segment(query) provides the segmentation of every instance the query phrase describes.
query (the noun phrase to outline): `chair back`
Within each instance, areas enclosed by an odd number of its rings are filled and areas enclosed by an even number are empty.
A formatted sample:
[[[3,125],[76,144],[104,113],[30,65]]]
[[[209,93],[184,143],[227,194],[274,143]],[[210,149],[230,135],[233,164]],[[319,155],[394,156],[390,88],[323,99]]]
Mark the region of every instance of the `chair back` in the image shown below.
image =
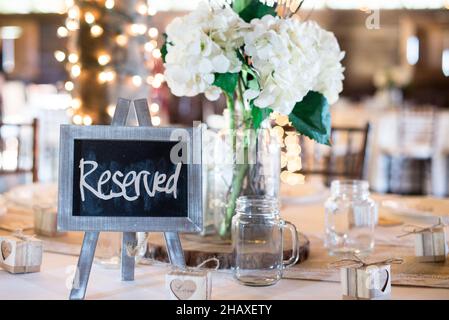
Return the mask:
[[[38,120],[34,119],[32,123],[22,124],[4,123],[0,121],[0,176],[30,174],[33,182],[37,182],[39,180],[38,171]]]
[[[301,173],[305,175],[317,175],[322,176],[327,184],[336,179],[355,179],[359,180],[365,178],[365,163],[367,151],[370,128],[369,123],[364,127],[332,127],[331,138],[332,143],[331,147],[319,145],[311,140],[303,136],[300,137],[300,143],[302,150],[302,168]]]
[[[404,151],[418,147],[426,147],[432,150],[435,142],[436,123],[437,111],[435,107],[431,106],[415,106],[405,105],[399,110],[398,129],[399,148]]]

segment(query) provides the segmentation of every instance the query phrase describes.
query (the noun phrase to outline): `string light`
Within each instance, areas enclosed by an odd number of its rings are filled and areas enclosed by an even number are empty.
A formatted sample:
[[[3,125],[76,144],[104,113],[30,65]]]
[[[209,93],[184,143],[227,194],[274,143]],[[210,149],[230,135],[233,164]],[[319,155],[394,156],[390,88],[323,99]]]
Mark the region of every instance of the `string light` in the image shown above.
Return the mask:
[[[132,82],[134,86],[139,87],[142,85],[142,78],[138,75],[134,75],[132,78]]]
[[[75,31],[75,30],[79,29],[79,24],[77,20],[72,20],[70,19],[66,21],[66,28],[71,31]]]
[[[148,12],[148,7],[144,4],[142,3],[137,6],[137,12],[142,15],[146,15]]]
[[[283,169],[281,173],[281,180],[282,182],[292,186],[303,184],[305,179],[304,175],[298,173],[302,168],[301,153],[301,149],[299,137],[297,133],[293,131],[286,131],[286,127],[291,125],[288,117],[276,113],[270,118],[275,121],[276,126],[272,130],[273,134],[277,137],[280,142],[282,148],[281,157],[281,168]]]
[[[60,38],[64,38],[68,36],[69,34],[69,32],[67,28],[63,26],[59,26],[61,27],[58,27],[57,32],[57,36]]]
[[[121,34],[116,36],[116,42],[119,46],[124,47],[128,42],[128,37],[125,35]]]
[[[102,35],[104,30],[103,29],[102,27],[96,24],[94,25],[90,28],[90,32],[92,36],[96,38]]]
[[[81,125],[83,121],[83,117],[81,115],[77,114],[75,115],[74,115],[72,119],[73,123],[77,125]]]
[[[81,69],[80,65],[76,64],[71,67],[71,73],[72,77],[77,78],[81,73]]]
[[[115,78],[115,72],[110,70],[108,71],[103,71],[99,73],[98,78],[99,82],[102,84],[104,83],[113,81]]]
[[[158,29],[153,27],[149,29],[148,32],[149,37],[153,38],[157,38],[159,33]]]
[[[86,23],[91,24],[93,24],[95,21],[95,17],[92,12],[89,12],[89,11],[85,13],[84,18],[86,22]]]
[[[72,33],[80,29],[80,24],[86,24],[92,38],[98,38],[105,34],[105,28],[102,17],[106,13],[96,6],[92,7],[87,5],[81,9],[73,0],[66,0],[67,14],[67,18],[64,25],[57,28],[56,33],[59,38],[65,38],[71,36]],[[135,14],[131,18],[134,22],[128,22],[126,32],[118,34],[112,39],[118,47],[125,47],[132,42],[137,41],[131,37],[144,37],[137,40],[139,44],[152,59],[147,60],[144,67],[148,70],[152,70],[157,64],[156,60],[160,59],[162,55],[158,45],[157,39],[160,34],[158,29],[154,27],[149,28],[146,23],[141,22]],[[68,92],[72,92],[76,89],[74,79],[78,78],[82,73],[90,74],[92,70],[83,71],[84,65],[79,62],[80,58],[77,52],[70,46],[67,54],[62,50],[55,51],[55,57],[58,61],[62,62],[66,61],[66,66],[69,72],[71,79],[64,83],[64,89]],[[97,52],[97,61],[99,66],[103,67],[112,65],[106,69],[96,71],[97,81],[101,84],[105,84],[115,80],[117,75],[111,62],[113,56],[108,47]],[[82,105],[82,100],[78,97],[73,97],[70,102],[70,106],[67,110],[67,115],[71,117],[73,122],[78,125],[90,125],[94,122],[92,116],[83,112]],[[149,75],[145,78],[138,74],[129,76],[121,75],[119,80],[127,78],[134,87],[141,87],[144,81],[154,88],[160,88],[165,80],[162,73],[158,73],[153,75]],[[135,8],[137,14],[144,16],[152,16],[156,14],[156,7],[150,6],[142,0]],[[161,118],[158,114],[161,107],[158,103],[154,102],[149,107],[152,117],[152,124],[158,127],[161,123]],[[104,0],[103,4],[105,9],[110,10],[114,9],[116,5],[116,1],[112,0]],[[112,104],[107,107],[107,113],[112,117],[115,111],[115,104]]]
[[[63,51],[59,50],[58,50],[54,52],[54,56],[57,61],[60,62],[64,61],[66,57],[66,55]]]
[[[161,87],[162,86],[162,82],[159,80],[155,78],[154,78],[151,84],[153,88],[157,89]]]
[[[88,126],[92,124],[93,122],[92,118],[88,115],[86,115],[84,116],[82,121],[85,126]]]
[[[145,34],[147,30],[147,26],[144,24],[139,24],[133,23],[135,24],[131,24],[130,29],[130,33],[135,36],[137,35],[141,35]]]
[[[164,75],[161,73],[157,73],[154,77],[155,80],[162,83],[163,82],[165,81]]]
[[[110,9],[109,10],[114,8],[115,4],[115,1],[113,0],[106,0],[105,3],[105,5],[106,9]]]
[[[116,106],[112,104],[108,106],[106,112],[107,110],[108,115],[112,118],[115,112],[116,108]]]
[[[150,112],[154,114],[158,113],[160,108],[159,104],[155,103],[152,103],[150,106]]]
[[[73,91],[74,87],[74,83],[72,81],[69,81],[65,82],[65,86],[64,84],[65,90],[66,90],[70,92],[71,91]]]
[[[104,66],[108,64],[111,60],[111,56],[107,54],[101,54],[98,58],[98,63],[102,66]]]
[[[156,116],[152,117],[151,121],[153,126],[159,126],[161,123],[161,118],[159,116]]]
[[[278,125],[282,127],[288,125],[290,121],[289,120],[288,116],[283,115],[279,114],[278,114],[275,119],[275,123]]]
[[[162,57],[161,51],[159,49],[155,49],[154,51],[153,49],[152,56],[156,59],[158,59]]]
[[[68,17],[71,19],[78,19],[79,17],[79,11],[78,7],[72,6],[74,7],[71,7],[68,11]]]
[[[75,53],[71,53],[70,55],[69,53],[68,60],[71,63],[77,63],[79,59],[78,55]]]

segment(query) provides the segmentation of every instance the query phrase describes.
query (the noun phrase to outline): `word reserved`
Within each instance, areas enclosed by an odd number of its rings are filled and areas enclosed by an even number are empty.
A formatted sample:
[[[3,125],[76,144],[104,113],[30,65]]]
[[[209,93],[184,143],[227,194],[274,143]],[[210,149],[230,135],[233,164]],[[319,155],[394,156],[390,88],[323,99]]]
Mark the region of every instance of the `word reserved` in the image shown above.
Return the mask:
[[[136,201],[141,195],[141,182],[143,182],[144,192],[150,197],[154,197],[156,193],[172,194],[175,200],[177,197],[177,186],[182,164],[178,162],[174,173],[167,178],[167,175],[156,171],[153,174],[145,170],[139,172],[131,171],[125,174],[118,170],[112,173],[109,169],[101,173],[96,185],[92,186],[86,181],[89,175],[96,171],[99,164],[95,161],[89,161],[82,158],[79,165],[80,171],[80,182],[79,184],[81,199],[84,203],[85,199],[85,192],[89,191],[101,200],[109,200],[115,198],[122,198],[128,201]],[[111,185],[111,180],[113,185],[118,187],[119,192],[113,192],[111,186],[108,190],[104,190],[104,185]],[[151,177],[152,183],[149,182]]]
[[[185,305],[177,307],[176,314],[179,315],[201,315],[205,318],[212,314],[227,315],[269,315],[272,305],[222,305],[218,308],[209,307],[203,306],[194,307],[183,304]]]

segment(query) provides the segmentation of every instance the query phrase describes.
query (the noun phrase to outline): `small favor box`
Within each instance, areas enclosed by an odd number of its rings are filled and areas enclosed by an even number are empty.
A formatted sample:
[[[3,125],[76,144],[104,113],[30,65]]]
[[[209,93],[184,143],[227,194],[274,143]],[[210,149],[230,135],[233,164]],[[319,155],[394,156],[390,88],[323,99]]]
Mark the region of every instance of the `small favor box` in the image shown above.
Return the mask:
[[[169,300],[209,300],[211,297],[212,282],[211,275],[207,270],[175,269],[167,274],[165,279],[166,283],[166,289],[169,294]]]
[[[372,265],[369,266],[341,268],[341,277],[342,295],[344,300],[387,300],[391,298],[391,276],[390,265]]]
[[[36,207],[33,209],[34,213],[34,230],[36,234],[51,237],[53,237],[64,234],[57,231],[57,207]]]
[[[437,228],[432,228],[431,230],[418,233],[415,233],[415,256],[419,262],[445,262],[448,252],[445,232],[443,227],[439,227]]]
[[[14,274],[21,273],[28,273],[39,272],[42,261],[42,254],[43,250],[42,241],[37,239],[32,236],[19,235],[19,236],[14,235],[10,236],[0,236],[0,267],[9,272]]]

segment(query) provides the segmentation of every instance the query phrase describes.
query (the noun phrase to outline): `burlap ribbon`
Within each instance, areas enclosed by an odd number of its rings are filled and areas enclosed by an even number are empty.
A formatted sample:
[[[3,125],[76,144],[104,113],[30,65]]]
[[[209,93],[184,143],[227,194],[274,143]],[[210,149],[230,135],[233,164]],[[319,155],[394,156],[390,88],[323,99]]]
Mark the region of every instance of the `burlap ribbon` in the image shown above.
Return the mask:
[[[397,236],[399,238],[407,236],[413,234],[417,234],[427,232],[432,232],[436,229],[444,228],[447,224],[443,223],[442,219],[440,216],[438,223],[433,225],[429,227],[422,227],[414,225],[408,225],[404,226],[403,230],[404,234]]]
[[[344,258],[337,261],[333,262],[328,265],[329,268],[359,268],[371,266],[378,266],[396,264],[401,264],[405,261],[401,258],[391,258],[380,260],[369,261],[365,261],[358,256],[354,254],[352,258]]]

